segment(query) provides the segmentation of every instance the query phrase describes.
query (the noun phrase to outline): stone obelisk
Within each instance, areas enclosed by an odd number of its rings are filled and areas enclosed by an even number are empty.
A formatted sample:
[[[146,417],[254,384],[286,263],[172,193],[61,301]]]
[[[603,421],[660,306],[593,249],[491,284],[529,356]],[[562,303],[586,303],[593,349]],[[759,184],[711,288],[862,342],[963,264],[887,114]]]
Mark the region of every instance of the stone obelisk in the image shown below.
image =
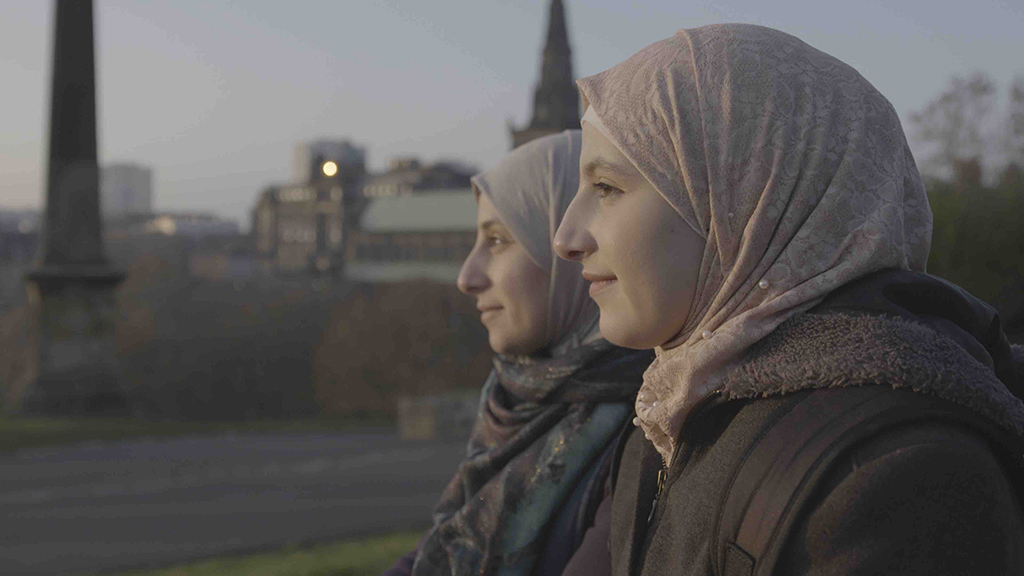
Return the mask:
[[[92,0],[55,0],[50,130],[45,214],[39,251],[34,269],[26,275],[26,285],[35,317],[34,367],[22,382],[17,413],[41,415],[91,415],[121,413],[126,409],[126,396],[119,383],[114,328],[115,311],[113,290],[124,277],[112,267],[104,253],[100,221],[96,123],[96,89]]]

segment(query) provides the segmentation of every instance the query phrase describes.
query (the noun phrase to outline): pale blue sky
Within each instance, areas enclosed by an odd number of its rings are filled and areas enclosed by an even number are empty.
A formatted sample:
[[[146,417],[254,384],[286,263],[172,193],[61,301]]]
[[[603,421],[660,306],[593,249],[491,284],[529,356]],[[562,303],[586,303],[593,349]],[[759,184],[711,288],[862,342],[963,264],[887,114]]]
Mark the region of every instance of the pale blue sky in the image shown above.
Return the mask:
[[[157,209],[213,211],[246,224],[255,195],[267,184],[287,180],[292,145],[317,137],[348,137],[367,148],[371,167],[379,168],[396,155],[460,159],[483,168],[499,160],[509,147],[506,120],[527,121],[546,23],[548,0],[213,1],[187,0],[142,1],[96,0],[99,85],[100,162],[137,161],[154,167]],[[782,29],[854,66],[894,103],[907,128],[909,115],[942,90],[952,75],[983,69],[1005,87],[1015,74],[1024,74],[1024,1],[881,0],[774,2],[761,0],[669,1],[565,0],[577,77],[599,72],[680,28],[719,22],[751,22]],[[0,0],[0,206],[35,207],[42,201],[52,6],[43,0]]]

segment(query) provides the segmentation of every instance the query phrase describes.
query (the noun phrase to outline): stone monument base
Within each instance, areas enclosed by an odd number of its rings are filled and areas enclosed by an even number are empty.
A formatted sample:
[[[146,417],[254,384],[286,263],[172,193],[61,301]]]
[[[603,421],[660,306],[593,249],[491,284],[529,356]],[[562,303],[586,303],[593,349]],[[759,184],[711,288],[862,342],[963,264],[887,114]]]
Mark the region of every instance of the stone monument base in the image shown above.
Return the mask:
[[[52,267],[33,271],[26,276],[29,301],[34,317],[33,343],[31,353],[35,356],[34,368],[19,382],[14,412],[21,415],[52,416],[93,416],[128,415],[128,398],[120,383],[114,335],[116,312],[113,289],[124,277],[119,273],[106,268]]]

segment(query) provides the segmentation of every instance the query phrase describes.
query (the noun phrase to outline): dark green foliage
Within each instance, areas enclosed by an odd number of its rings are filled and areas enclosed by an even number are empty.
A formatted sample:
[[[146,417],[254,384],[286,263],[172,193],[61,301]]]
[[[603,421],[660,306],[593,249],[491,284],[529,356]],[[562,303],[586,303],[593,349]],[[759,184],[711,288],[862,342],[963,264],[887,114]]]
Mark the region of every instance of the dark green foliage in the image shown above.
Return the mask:
[[[929,182],[929,197],[934,219],[933,240],[927,271],[956,283],[971,293],[995,306],[1005,320],[1021,312],[1024,307],[1024,188],[1019,181],[1015,182],[1006,179],[998,187],[986,187],[979,183],[954,184],[938,181]]]
[[[1009,86],[1008,97],[997,107],[997,86],[986,73],[976,71],[966,77],[953,77],[947,89],[911,117],[918,141],[929,147],[933,154],[921,158],[932,177],[928,190],[934,218],[934,232],[928,272],[950,280],[997,307],[1012,338],[1024,340],[1024,227],[1020,224],[1024,213],[1024,184],[1022,174],[1024,163],[1024,76],[1017,76]],[[984,186],[986,169],[998,171],[995,186]],[[996,124],[989,119],[994,111]]]

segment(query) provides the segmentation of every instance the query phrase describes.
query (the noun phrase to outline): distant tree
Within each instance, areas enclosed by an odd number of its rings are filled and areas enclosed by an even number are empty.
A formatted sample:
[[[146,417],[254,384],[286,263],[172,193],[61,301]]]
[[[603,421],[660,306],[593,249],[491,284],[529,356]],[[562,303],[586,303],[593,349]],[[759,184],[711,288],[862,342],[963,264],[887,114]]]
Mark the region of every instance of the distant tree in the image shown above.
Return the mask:
[[[991,77],[982,72],[975,72],[966,78],[957,76],[952,79],[947,90],[926,105],[924,109],[911,115],[911,121],[916,128],[918,140],[933,147],[934,152],[930,160],[945,168],[952,168],[958,162],[977,160],[985,156],[987,139],[984,130],[988,117],[992,110],[996,91]]]
[[[1018,175],[1024,165],[1024,76],[1018,76],[1010,86],[1006,120],[1005,124],[1006,130],[1004,145],[1007,157],[1007,169],[1015,171]]]
[[[1024,310],[1024,226],[1019,225],[1024,212],[1024,77],[1017,77],[1010,87],[1005,111],[998,116],[998,125],[989,124],[996,92],[992,80],[984,73],[974,73],[966,79],[954,77],[948,89],[911,117],[919,139],[935,152],[928,160],[932,173],[927,185],[933,215],[934,229],[928,266],[929,272],[948,279],[995,306],[1004,318],[1019,317]],[[1000,167],[995,185],[986,184],[982,177],[983,166]]]
[[[313,383],[316,400],[322,412],[340,415],[395,412],[398,396],[436,394],[460,390],[478,390],[490,370],[493,353],[488,346],[487,333],[470,298],[458,292],[454,285],[416,281],[396,284],[361,285],[346,299],[336,304],[320,341],[315,347],[313,359]]]
[[[109,240],[108,252],[127,277],[116,293],[116,340],[123,383],[138,416],[156,419],[227,420],[307,417],[317,415],[394,415],[398,396],[436,393],[479,388],[491,367],[492,354],[473,302],[452,285],[420,281],[375,285],[336,281],[320,286],[302,279],[254,278],[244,282],[219,281],[189,276],[187,261],[188,246],[172,238],[154,237],[143,240],[128,238]],[[0,313],[0,409],[19,393],[18,387],[32,363],[31,314],[27,303]]]
[[[921,158],[924,171],[932,176],[970,186],[976,181],[981,181],[983,167],[997,168],[1000,180],[1006,170],[1010,178],[1024,167],[1024,76],[1017,76],[1008,88],[1005,110],[993,115],[997,97],[997,88],[991,77],[983,72],[974,72],[966,77],[954,76],[946,90],[910,117],[916,140],[927,148],[927,154]]]
[[[1004,190],[1019,189],[1024,182],[1024,169],[1022,169],[1022,165],[1015,162],[1011,162],[1004,169],[1000,176],[998,187]]]

